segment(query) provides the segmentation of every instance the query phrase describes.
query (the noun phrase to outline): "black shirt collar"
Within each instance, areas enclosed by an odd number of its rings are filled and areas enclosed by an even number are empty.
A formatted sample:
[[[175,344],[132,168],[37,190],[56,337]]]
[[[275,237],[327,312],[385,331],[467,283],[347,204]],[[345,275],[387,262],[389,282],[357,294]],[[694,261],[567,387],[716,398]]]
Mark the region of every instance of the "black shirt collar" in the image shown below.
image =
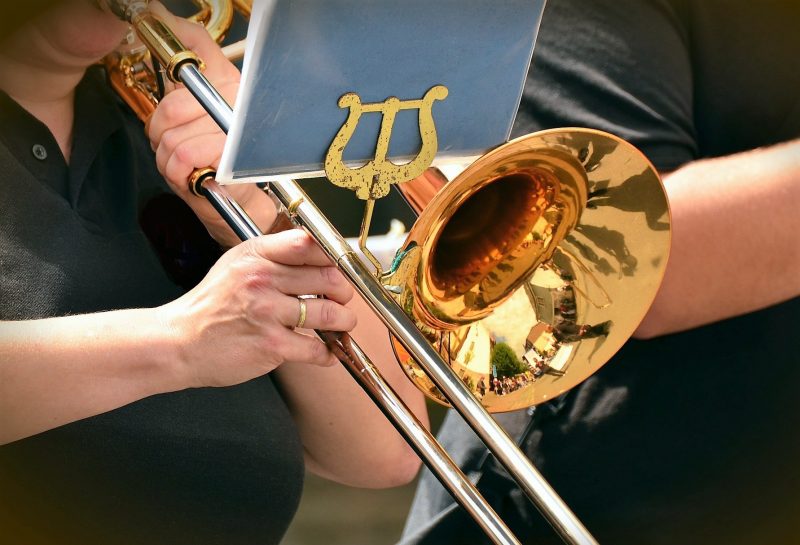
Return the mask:
[[[83,183],[89,170],[108,138],[123,127],[123,120],[118,99],[107,82],[105,69],[98,65],[90,68],[76,89],[75,116],[72,154],[70,164],[70,201],[76,203]]]
[[[0,91],[0,139],[18,162],[30,172],[45,185],[60,195],[66,197],[68,186],[68,178],[66,164],[56,141],[47,127],[17,103],[4,92]]]
[[[105,72],[101,66],[90,67],[76,89],[75,98],[75,114],[72,151],[68,166],[55,139],[47,126],[33,116],[4,92],[0,91],[0,139],[22,165],[39,180],[75,206],[85,177],[104,143],[113,133],[122,128],[123,122],[116,98],[106,83]]]

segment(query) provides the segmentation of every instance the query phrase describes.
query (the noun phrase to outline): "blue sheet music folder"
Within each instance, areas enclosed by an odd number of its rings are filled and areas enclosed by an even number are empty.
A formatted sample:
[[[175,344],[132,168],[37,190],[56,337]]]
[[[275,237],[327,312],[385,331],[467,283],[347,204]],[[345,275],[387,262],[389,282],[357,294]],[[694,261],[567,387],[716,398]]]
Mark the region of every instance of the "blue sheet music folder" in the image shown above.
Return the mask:
[[[261,0],[255,2],[249,29],[242,83],[234,110],[235,115],[219,171],[219,181],[255,181],[282,176],[301,177],[320,176],[328,148],[349,113],[338,106],[338,99],[347,92],[357,93],[363,102],[381,102],[394,95],[402,100],[420,99],[434,85],[444,85],[450,90],[446,99],[435,102],[432,110],[439,142],[435,164],[477,156],[507,140],[516,114],[545,0],[504,0],[500,3],[481,0]],[[409,109],[397,113],[388,158],[401,163],[415,156],[421,146],[417,111]],[[348,166],[357,166],[373,158],[382,116],[378,113],[364,114],[343,155]]]

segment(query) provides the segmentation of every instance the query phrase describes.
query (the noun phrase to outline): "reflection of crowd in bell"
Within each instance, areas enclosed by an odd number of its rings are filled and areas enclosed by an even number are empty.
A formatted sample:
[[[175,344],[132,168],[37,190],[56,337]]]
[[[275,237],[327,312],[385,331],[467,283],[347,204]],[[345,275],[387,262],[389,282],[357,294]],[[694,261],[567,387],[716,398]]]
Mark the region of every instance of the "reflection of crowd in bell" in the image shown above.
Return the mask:
[[[489,385],[489,390],[497,395],[503,395],[508,394],[526,386],[536,380],[532,372],[526,372],[526,373],[514,376],[515,377],[504,377],[500,378],[496,377],[492,378]]]
[[[554,310],[555,318],[554,320],[555,324],[553,331],[555,338],[560,342],[573,342],[608,335],[609,322],[604,322],[594,325],[590,325],[586,324],[578,325],[577,320],[577,314],[575,296],[575,291],[564,286],[557,290],[563,294]]]
[[[488,380],[481,376],[474,391],[479,399],[484,397],[489,392],[499,396],[508,394],[518,390],[534,382],[537,376],[541,376],[542,372],[537,373],[533,370],[528,372],[511,377],[488,377]]]
[[[574,290],[562,287],[558,289],[561,295],[560,299],[554,309],[554,328],[553,333],[557,340],[561,342],[571,342],[580,338],[582,326],[578,326],[576,304],[574,296]]]

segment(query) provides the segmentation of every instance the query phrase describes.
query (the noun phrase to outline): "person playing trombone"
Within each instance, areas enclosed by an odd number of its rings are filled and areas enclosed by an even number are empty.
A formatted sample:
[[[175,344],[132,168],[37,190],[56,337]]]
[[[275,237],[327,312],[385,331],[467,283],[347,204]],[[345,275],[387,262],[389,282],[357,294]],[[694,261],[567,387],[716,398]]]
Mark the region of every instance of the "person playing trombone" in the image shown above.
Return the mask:
[[[117,47],[126,35],[126,26],[87,0],[65,0],[32,18],[0,42],[0,161],[4,190],[0,205],[0,454],[0,532],[9,542],[74,544],[211,543],[278,543],[299,503],[304,467],[322,476],[354,486],[381,487],[405,483],[415,475],[420,461],[319,339],[301,329],[349,330],[371,354],[389,355],[388,336],[364,316],[367,308],[311,239],[299,229],[270,234],[240,244],[207,203],[187,192],[187,178],[193,169],[218,163],[224,136],[181,88],[168,94],[148,123],[149,141],[140,122],[112,94],[97,62]],[[140,212],[150,197],[166,192],[167,185],[189,205],[215,240],[228,249],[194,288],[184,291],[167,276],[139,223]],[[176,18],[155,6],[184,41],[206,61],[208,77],[232,100],[240,76],[201,27]],[[275,220],[275,207],[256,186],[241,186],[235,195],[264,230]],[[423,398],[404,377],[392,358],[375,357],[378,362],[389,361],[385,376],[425,422]]]

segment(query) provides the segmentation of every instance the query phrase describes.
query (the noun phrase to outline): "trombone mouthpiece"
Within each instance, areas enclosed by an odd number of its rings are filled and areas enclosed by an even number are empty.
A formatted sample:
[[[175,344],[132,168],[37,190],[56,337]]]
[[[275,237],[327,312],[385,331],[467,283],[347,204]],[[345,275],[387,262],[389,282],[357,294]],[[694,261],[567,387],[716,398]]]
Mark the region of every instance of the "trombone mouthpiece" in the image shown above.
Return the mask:
[[[132,22],[135,16],[146,10],[148,6],[149,0],[95,0],[95,2],[100,8],[111,12],[121,19],[127,22]]]
[[[163,66],[169,79],[176,83],[181,83],[179,72],[185,64],[191,64],[202,70],[204,66],[201,59],[193,52],[188,50],[158,16],[148,11],[149,0],[94,0],[99,7],[114,14],[131,25],[139,38],[155,60]]]

